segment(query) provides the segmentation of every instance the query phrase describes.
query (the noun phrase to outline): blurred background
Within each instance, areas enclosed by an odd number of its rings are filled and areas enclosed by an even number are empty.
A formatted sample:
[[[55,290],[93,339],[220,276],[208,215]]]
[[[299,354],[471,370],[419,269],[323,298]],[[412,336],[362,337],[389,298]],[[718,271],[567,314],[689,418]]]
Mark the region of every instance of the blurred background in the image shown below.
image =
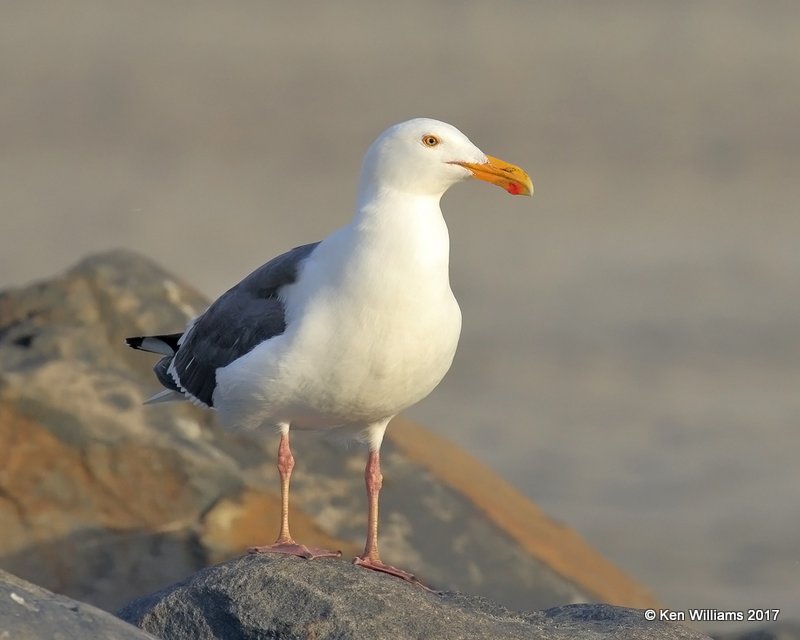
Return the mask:
[[[712,0],[704,2],[465,2],[339,3],[6,1],[0,10],[0,287],[20,285],[62,270],[87,253],[123,246],[142,252],[214,297],[268,258],[298,244],[321,238],[350,218],[361,155],[381,129],[412,116],[431,116],[455,124],[486,152],[524,166],[537,184],[534,199],[513,198],[480,182],[458,186],[442,201],[452,237],[452,282],[465,316],[461,346],[452,371],[436,392],[408,414],[476,454],[557,518],[565,521],[674,608],[778,607],[797,618],[800,599],[800,366],[800,2]]]

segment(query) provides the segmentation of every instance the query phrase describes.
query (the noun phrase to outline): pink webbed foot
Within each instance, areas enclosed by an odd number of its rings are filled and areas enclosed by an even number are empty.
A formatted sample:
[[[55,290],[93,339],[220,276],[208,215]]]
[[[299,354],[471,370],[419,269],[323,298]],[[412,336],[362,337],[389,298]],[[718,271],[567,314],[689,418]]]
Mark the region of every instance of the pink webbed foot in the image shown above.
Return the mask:
[[[403,570],[384,563],[378,559],[371,559],[367,556],[361,556],[355,557],[352,564],[394,576],[431,592],[436,593],[436,591],[428,587],[412,574]]]
[[[308,559],[312,559],[322,557],[341,557],[341,551],[336,551],[299,544],[292,541],[287,542],[277,542],[271,545],[252,547],[248,549],[248,554],[274,553],[292,555]]]

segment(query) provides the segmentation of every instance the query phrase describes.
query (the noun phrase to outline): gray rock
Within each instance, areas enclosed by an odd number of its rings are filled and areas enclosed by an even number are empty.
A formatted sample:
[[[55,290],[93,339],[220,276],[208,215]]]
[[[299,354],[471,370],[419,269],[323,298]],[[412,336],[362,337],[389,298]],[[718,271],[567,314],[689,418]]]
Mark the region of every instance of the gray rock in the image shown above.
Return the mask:
[[[749,628],[743,628],[729,632],[722,633],[712,636],[717,640],[800,640],[800,621],[796,620],[778,622],[753,629]]]
[[[66,640],[87,639],[120,640],[153,640],[153,636],[97,608],[48,591],[10,574],[0,570],[0,638],[12,640]]]
[[[246,640],[267,638],[333,640],[471,639],[528,639],[579,640],[583,638],[688,640],[708,637],[680,625],[661,622],[646,622],[641,610],[603,605],[572,605],[528,613],[513,612],[486,599],[453,592],[433,593],[386,575],[365,570],[339,559],[306,560],[276,555],[247,556],[202,571],[184,581],[152,595],[130,603],[119,612],[120,617],[156,635],[171,640]]]

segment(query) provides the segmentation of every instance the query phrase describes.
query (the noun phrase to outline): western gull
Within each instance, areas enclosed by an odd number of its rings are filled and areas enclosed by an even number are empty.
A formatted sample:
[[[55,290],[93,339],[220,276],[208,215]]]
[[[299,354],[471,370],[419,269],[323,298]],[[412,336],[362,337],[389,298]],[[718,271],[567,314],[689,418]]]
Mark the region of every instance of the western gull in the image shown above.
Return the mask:
[[[127,338],[128,346],[164,355],[153,369],[164,389],[147,402],[187,399],[198,405],[216,409],[224,426],[251,429],[270,426],[280,433],[277,463],[281,485],[282,512],[279,536],[274,544],[250,549],[253,553],[286,553],[308,558],[341,555],[336,552],[296,543],[289,530],[289,487],[294,461],[289,442],[290,429],[332,429],[367,443],[369,452],[364,474],[368,501],[368,523],[365,550],[353,563],[418,583],[414,575],[382,562],[378,552],[378,502],[382,481],[379,452],[387,425],[395,415],[426,397],[436,387],[451,366],[460,335],[461,313],[449,283],[449,234],[438,203],[450,186],[470,177],[498,185],[514,195],[533,195],[532,181],[521,168],[483,153],[456,127],[436,120],[419,117],[390,127],[372,143],[363,161],[353,220],[320,242],[297,247],[267,262],[221,296],[180,333]]]

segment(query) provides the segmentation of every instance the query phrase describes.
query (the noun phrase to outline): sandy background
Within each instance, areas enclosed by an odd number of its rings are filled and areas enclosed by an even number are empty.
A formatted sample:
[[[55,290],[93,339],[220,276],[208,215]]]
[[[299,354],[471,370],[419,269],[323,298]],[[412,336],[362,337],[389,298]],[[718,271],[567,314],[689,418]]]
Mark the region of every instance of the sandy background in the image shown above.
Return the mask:
[[[324,236],[349,218],[361,154],[383,127],[417,115],[436,117],[460,126],[484,151],[523,165],[534,178],[538,194],[530,201],[475,182],[454,189],[443,202],[452,237],[452,280],[466,319],[460,351],[447,381],[409,414],[468,448],[676,607],[783,607],[785,616],[800,617],[800,214],[800,2],[467,2],[340,3],[7,1],[0,6],[0,286],[22,284],[62,269],[87,253],[118,246],[138,249],[214,296],[277,252]]]

